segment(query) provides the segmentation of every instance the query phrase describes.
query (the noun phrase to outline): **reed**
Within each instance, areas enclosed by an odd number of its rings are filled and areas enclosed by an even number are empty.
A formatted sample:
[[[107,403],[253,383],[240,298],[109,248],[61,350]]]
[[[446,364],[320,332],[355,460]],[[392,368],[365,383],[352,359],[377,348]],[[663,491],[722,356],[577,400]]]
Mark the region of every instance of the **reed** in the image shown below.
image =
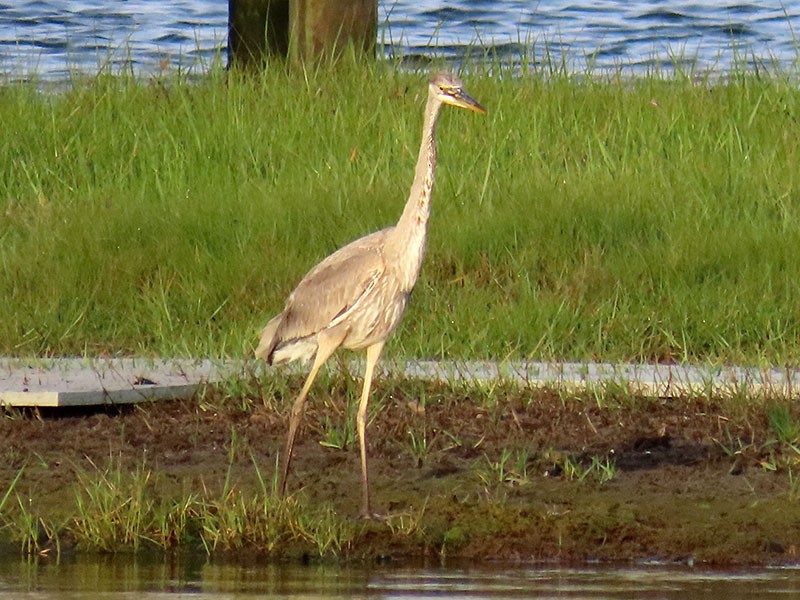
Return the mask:
[[[149,534],[154,528],[154,501],[150,494],[152,470],[142,464],[131,473],[120,465],[118,460],[110,460],[107,468],[95,467],[93,471],[76,470],[75,515],[69,528],[81,547],[112,552],[127,549],[137,550],[144,541],[149,541]]]
[[[75,467],[75,505],[67,510],[69,516],[62,525],[55,526],[35,515],[18,499],[19,507],[7,511],[0,504],[0,517],[8,515],[8,540],[19,544],[25,554],[38,551],[43,533],[53,545],[63,536],[83,550],[110,552],[134,552],[144,548],[170,552],[182,548],[201,549],[210,554],[247,550],[274,556],[305,549],[320,557],[339,554],[346,550],[357,531],[353,523],[337,515],[330,505],[309,507],[301,497],[281,497],[277,490],[277,464],[272,479],[265,479],[252,455],[255,486],[236,484],[230,468],[219,493],[205,487],[198,491],[183,481],[182,492],[165,493],[164,475],[143,463],[132,468],[122,465],[119,458],[110,457],[107,465],[88,470]],[[236,452],[233,440],[230,456],[232,466]],[[12,484],[5,496],[14,489]]]
[[[491,111],[486,119],[446,113],[440,125],[440,161],[427,258],[412,303],[387,353],[403,357],[669,360],[793,365],[800,355],[800,306],[796,301],[796,276],[800,269],[800,195],[797,176],[800,94],[786,73],[739,72],[715,82],[694,73],[653,74],[636,78],[533,69],[519,75],[496,65],[466,73],[467,86]],[[16,355],[114,354],[236,356],[251,353],[258,331],[309,266],[351,239],[395,222],[407,194],[417,150],[425,77],[384,62],[358,67],[345,63],[336,68],[299,72],[271,67],[256,79],[213,73],[198,81],[164,77],[146,81],[107,75],[75,82],[67,92],[43,93],[33,85],[15,84],[0,88],[0,115],[6,134],[0,158],[6,169],[0,181],[0,298],[0,353]]]
[[[18,546],[22,555],[27,556],[53,554],[60,555],[60,542],[58,534],[62,527],[39,515],[40,510],[33,498],[25,494],[21,495],[15,489],[25,471],[24,465],[16,473],[0,499],[0,531],[5,539]]]

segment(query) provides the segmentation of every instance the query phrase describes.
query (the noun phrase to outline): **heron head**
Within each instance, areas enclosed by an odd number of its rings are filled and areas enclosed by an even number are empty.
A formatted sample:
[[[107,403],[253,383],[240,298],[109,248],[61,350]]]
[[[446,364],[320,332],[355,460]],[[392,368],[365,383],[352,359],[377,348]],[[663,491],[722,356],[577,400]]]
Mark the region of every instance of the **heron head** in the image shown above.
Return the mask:
[[[487,110],[478,102],[467,93],[462,82],[456,75],[444,71],[433,76],[430,81],[430,93],[439,99],[442,103],[461,108],[464,108],[482,114],[486,114]]]

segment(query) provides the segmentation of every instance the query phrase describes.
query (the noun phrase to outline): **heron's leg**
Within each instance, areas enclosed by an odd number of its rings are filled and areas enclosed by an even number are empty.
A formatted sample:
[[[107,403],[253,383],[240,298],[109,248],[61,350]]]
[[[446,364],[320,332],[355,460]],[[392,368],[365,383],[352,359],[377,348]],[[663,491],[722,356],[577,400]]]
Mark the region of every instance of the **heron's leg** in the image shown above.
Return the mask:
[[[357,429],[359,438],[361,463],[362,485],[363,500],[361,516],[365,518],[373,518],[370,505],[367,463],[366,435],[367,411],[373,375],[375,366],[381,354],[384,344],[384,340],[367,347],[366,364],[362,394],[359,403],[357,415]]]
[[[321,367],[340,345],[346,336],[346,331],[334,332],[327,330],[318,334],[318,348],[310,371],[302,388],[293,405],[290,417],[289,429],[283,458],[282,475],[280,488],[281,494],[285,495],[286,488],[297,430],[303,415],[305,402],[310,389]]]

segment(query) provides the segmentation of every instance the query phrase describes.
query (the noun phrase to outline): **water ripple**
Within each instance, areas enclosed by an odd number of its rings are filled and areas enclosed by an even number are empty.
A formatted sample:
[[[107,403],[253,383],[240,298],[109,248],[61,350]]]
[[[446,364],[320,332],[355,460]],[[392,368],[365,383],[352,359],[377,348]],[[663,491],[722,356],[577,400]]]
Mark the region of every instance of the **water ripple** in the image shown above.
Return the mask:
[[[797,68],[799,56],[794,31],[800,31],[800,0],[732,1],[709,4],[694,1],[592,0],[580,3],[550,0],[379,0],[379,39],[388,55],[426,63],[435,56],[456,59],[488,53],[508,63],[518,63],[524,55],[533,65],[546,60],[549,52],[565,60],[568,68],[581,72],[590,62],[595,69],[615,69],[625,66],[641,70],[655,65],[681,62],[699,69],[726,70],[746,56],[749,62],[775,64],[786,70]],[[167,3],[144,0],[78,0],[67,3],[56,0],[20,0],[14,3],[0,2],[0,73],[14,79],[34,73],[47,79],[68,77],[72,72],[94,73],[104,67],[131,67],[144,74],[178,66],[184,70],[204,71],[216,60],[223,62],[227,36],[227,3],[216,0],[177,0]]]

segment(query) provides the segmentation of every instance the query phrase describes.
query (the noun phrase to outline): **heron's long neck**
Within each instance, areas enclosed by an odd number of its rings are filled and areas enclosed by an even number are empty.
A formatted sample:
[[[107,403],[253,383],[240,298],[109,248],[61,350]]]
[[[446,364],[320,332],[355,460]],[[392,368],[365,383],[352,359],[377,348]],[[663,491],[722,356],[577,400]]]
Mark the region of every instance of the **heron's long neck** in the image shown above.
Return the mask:
[[[441,102],[431,94],[427,101],[425,110],[422,139],[413,182],[409,196],[403,212],[393,232],[392,239],[386,250],[393,251],[404,268],[404,275],[409,279],[408,283],[412,286],[418,275],[425,249],[427,226],[430,210],[430,199],[435,176],[436,156],[435,127],[441,107]]]

